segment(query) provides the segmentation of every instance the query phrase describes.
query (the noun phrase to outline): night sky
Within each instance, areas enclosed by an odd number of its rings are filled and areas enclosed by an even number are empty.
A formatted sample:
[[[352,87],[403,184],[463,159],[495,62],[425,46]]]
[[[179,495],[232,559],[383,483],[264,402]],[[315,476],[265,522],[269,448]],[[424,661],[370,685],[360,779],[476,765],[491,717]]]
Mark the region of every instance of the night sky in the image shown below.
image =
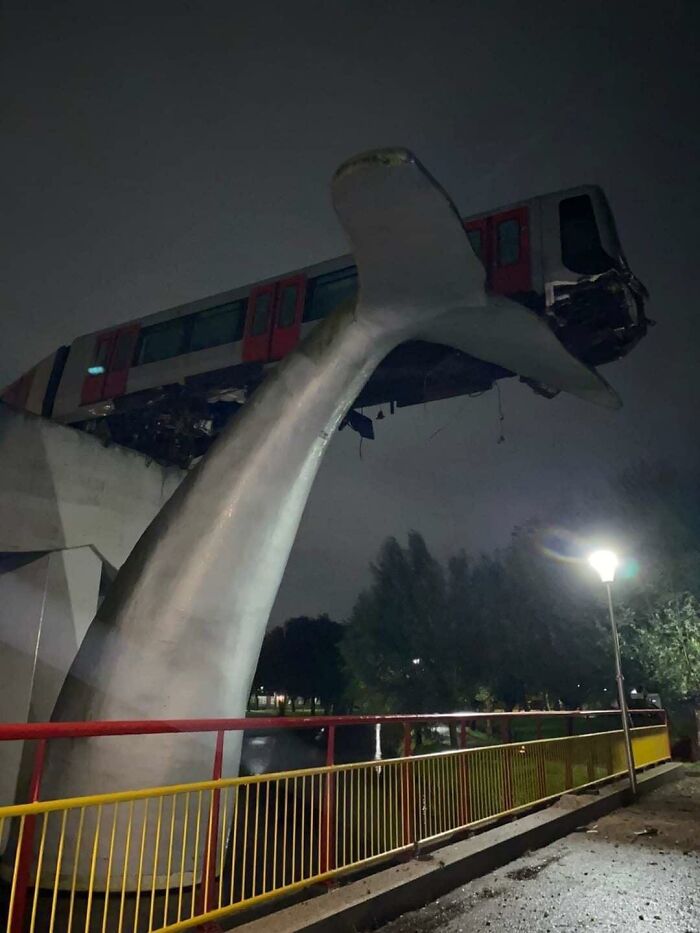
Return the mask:
[[[574,399],[543,400],[513,380],[501,383],[506,442],[499,444],[497,392],[404,410],[377,424],[377,439],[360,449],[357,435],[347,430],[335,438],[313,491],[273,616],[324,611],[343,619],[367,576],[367,565],[385,536],[419,529],[440,557],[462,546],[474,552],[504,543],[515,525],[643,457],[697,465],[699,315],[697,285],[700,72],[697,51],[699,2],[489,0],[484,2],[358,0],[305,2],[31,3],[5,3],[2,58],[3,297],[0,383],[4,385],[52,350],[80,334],[322,260],[347,250],[329,201],[329,180],[337,164],[359,150],[387,145],[409,146],[468,214],[539,193],[593,181],[607,191],[631,267],[652,292],[648,313],[659,324],[627,360],[602,369],[626,401],[622,412],[600,411]]]

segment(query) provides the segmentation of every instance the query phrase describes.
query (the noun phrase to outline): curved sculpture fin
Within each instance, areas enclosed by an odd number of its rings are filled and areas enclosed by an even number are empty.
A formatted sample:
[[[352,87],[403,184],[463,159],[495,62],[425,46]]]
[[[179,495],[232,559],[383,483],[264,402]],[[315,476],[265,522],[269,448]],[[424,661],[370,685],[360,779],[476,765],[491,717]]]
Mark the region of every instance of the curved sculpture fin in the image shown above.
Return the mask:
[[[542,319],[532,311],[505,298],[489,296],[487,303],[480,308],[462,309],[447,313],[421,332],[422,339],[454,347],[470,355],[494,364],[558,390],[562,390],[600,406],[617,410],[622,404],[618,395],[600,375],[569,353]]]

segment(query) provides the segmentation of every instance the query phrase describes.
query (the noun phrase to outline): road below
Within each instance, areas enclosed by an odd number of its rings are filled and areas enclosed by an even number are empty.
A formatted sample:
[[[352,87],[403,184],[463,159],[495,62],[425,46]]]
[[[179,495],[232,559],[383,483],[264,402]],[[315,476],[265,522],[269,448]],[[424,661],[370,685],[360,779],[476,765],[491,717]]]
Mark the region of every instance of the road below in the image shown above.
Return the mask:
[[[638,804],[619,810],[582,830],[521,858],[419,910],[405,915],[380,929],[385,933],[481,933],[485,930],[536,933],[603,931],[683,933],[700,933],[700,766],[686,768],[681,779],[645,795]]]

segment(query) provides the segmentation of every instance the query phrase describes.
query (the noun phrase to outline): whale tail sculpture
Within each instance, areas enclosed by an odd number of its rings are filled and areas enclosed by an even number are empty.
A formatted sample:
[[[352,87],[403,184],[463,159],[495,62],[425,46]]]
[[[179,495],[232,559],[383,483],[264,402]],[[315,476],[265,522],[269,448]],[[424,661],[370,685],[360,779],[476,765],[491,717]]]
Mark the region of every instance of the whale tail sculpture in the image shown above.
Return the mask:
[[[356,306],[341,306],[274,370],[150,525],[119,572],[82,645],[58,701],[54,718],[65,720],[244,716],[262,639],[309,492],[332,433],[381,359],[397,344],[413,338],[448,344],[532,379],[606,405],[617,405],[616,397],[600,377],[569,354],[535,313],[504,299],[492,300],[484,291],[484,270],[471,249],[459,216],[448,197],[409,151],[387,148],[361,155],[341,165],[333,180],[333,203],[351,242],[359,270],[360,290]],[[55,797],[207,779],[212,752],[205,737],[173,736],[58,742],[50,749],[45,780],[46,792]],[[227,741],[224,773],[232,773],[238,766],[239,747]],[[98,856],[95,878],[105,878],[105,860]]]

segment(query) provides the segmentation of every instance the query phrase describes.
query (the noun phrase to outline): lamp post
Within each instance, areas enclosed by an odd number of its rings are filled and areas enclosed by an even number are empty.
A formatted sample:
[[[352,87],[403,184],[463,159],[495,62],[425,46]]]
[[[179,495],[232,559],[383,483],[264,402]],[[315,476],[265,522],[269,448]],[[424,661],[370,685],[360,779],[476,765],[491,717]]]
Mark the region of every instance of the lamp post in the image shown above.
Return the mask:
[[[588,561],[592,568],[597,572],[606,588],[610,621],[613,639],[619,706],[621,712],[630,785],[630,789],[633,797],[637,796],[637,783],[629,721],[628,709],[621,663],[620,645],[612,598],[612,585],[618,565],[618,558],[614,552],[607,550],[599,550],[589,556]]]

